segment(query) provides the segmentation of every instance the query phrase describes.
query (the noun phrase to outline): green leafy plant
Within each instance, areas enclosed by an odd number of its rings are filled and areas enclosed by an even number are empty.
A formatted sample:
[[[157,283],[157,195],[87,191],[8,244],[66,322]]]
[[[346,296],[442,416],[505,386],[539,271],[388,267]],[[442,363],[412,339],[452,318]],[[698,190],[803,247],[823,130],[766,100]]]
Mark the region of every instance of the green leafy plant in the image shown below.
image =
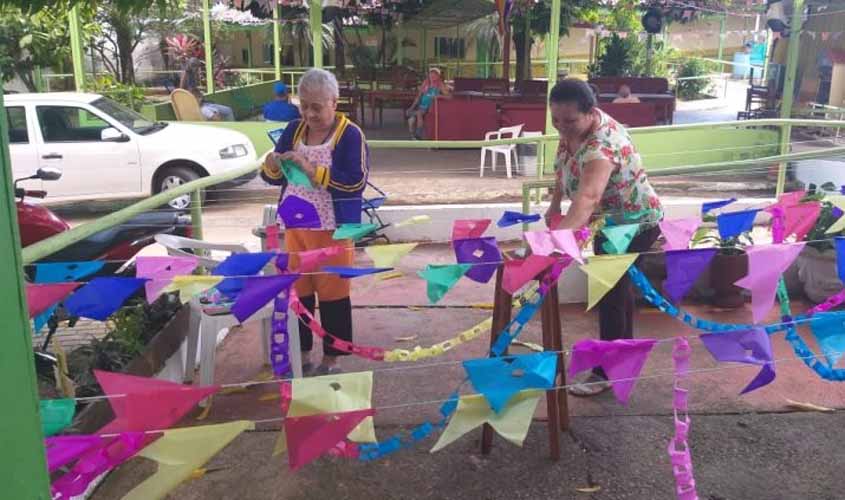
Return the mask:
[[[144,88],[134,85],[121,83],[111,74],[100,76],[93,80],[89,80],[88,87],[93,91],[108,97],[126,106],[139,111],[143,105],[148,102],[145,96]]]
[[[703,246],[719,248],[719,253],[725,255],[739,255],[743,253],[746,246],[750,246],[754,244],[750,232],[744,232],[737,236],[723,239],[717,230],[711,227],[701,227],[696,232],[691,239],[692,247]],[[703,222],[716,223],[716,216],[710,215],[703,216]]]
[[[597,59],[596,63],[589,67],[589,72],[591,76],[635,76],[635,70],[636,60],[640,49],[635,38],[631,37],[622,38],[617,33],[613,33],[610,37],[602,40],[602,45],[603,49]]]
[[[845,230],[835,233],[828,234],[827,231],[831,226],[843,216],[843,212],[827,199],[830,194],[839,193],[839,191],[833,182],[829,182],[817,187],[812,184],[809,186],[808,195],[801,200],[802,202],[817,201],[821,203],[820,215],[806,237],[807,245],[814,248],[820,252],[834,249],[833,240],[834,237],[845,235]]]
[[[682,62],[676,74],[677,81],[676,90],[676,95],[682,99],[688,100],[699,99],[706,95],[711,90],[712,84],[707,78],[699,78],[709,73],[711,69],[711,64],[698,58],[688,58]],[[695,78],[685,80],[681,78]]]

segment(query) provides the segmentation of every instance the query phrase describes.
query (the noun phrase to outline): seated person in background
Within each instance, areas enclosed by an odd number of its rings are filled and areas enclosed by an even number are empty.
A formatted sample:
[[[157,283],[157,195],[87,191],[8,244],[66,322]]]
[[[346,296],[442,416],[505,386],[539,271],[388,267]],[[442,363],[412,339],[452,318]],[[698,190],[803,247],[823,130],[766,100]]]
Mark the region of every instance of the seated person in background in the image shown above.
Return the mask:
[[[430,68],[428,77],[423,83],[417,96],[414,102],[406,112],[408,120],[409,131],[413,138],[419,139],[422,138],[422,132],[424,116],[428,111],[433,103],[436,96],[441,95],[447,96],[450,95],[451,90],[448,86],[442,79],[440,70],[437,68]]]
[[[300,110],[290,102],[290,98],[286,84],[278,81],[274,86],[274,99],[266,103],[263,107],[263,118],[267,121],[289,122],[301,118]]]
[[[191,91],[200,105],[200,110],[204,118],[209,121],[236,121],[232,108],[224,105],[209,102],[205,101],[203,94],[195,87]]]
[[[613,103],[640,103],[640,99],[635,96],[631,95],[631,90],[629,86],[625,84],[622,84],[619,89],[616,98],[614,98]]]

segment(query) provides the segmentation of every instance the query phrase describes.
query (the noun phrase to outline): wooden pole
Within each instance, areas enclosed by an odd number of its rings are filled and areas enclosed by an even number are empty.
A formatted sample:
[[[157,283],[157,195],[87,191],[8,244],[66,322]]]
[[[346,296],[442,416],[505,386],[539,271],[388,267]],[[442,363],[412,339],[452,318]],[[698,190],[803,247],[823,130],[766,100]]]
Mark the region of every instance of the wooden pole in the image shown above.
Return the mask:
[[[282,77],[281,69],[281,52],[282,48],[281,41],[281,15],[279,3],[274,3],[273,12],[273,36],[274,58],[273,56],[275,75],[275,80],[280,81]]]

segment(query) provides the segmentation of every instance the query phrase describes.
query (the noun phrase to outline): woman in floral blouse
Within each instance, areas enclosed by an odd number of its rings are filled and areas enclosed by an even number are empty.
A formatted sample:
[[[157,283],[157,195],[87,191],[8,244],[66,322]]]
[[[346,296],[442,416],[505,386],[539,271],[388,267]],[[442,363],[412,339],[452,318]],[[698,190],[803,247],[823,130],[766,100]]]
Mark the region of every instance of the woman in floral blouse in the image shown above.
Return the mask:
[[[550,105],[553,123],[561,136],[555,165],[557,182],[546,219],[548,224],[555,223],[554,229],[577,229],[587,225],[595,218],[604,218],[608,225],[639,224],[638,232],[629,246],[628,253],[647,251],[659,236],[658,222],[664,214],[659,198],[647,179],[640,156],[625,128],[609,116],[596,107],[596,98],[587,83],[576,79],[566,79],[557,83],[550,93]],[[601,340],[633,338],[634,295],[631,283],[626,274],[599,303],[599,327]],[[570,389],[572,395],[585,396],[594,395],[608,389],[607,377],[601,369],[597,369],[585,380]],[[605,240],[600,234],[594,240],[595,254],[607,253],[603,247]],[[572,202],[565,216],[560,216],[561,202],[565,197]]]

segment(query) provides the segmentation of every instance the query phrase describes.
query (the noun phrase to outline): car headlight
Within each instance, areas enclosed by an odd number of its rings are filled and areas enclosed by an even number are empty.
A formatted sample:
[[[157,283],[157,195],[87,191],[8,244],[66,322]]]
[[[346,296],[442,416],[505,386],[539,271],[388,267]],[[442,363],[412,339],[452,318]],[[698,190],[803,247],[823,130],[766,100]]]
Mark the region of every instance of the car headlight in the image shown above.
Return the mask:
[[[241,157],[246,156],[248,153],[246,146],[242,144],[235,145],[229,146],[219,151],[219,155],[221,159],[229,159]]]

